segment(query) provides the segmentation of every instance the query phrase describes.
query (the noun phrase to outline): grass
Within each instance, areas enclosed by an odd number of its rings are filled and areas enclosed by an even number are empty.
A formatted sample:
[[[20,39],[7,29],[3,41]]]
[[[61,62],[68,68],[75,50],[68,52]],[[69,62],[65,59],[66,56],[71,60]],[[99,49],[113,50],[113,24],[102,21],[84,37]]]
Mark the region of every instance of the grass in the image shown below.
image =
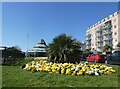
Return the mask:
[[[22,60],[11,66],[5,66],[7,65],[1,66],[0,67],[2,67],[2,86],[5,87],[118,87],[118,66],[120,68],[119,66],[115,65],[109,65],[111,66],[115,69],[117,70],[117,73],[108,75],[94,76],[80,76],[64,75],[52,73],[40,72],[33,72],[35,73],[21,69],[21,66],[29,61],[33,60],[31,58],[27,58],[29,59]]]

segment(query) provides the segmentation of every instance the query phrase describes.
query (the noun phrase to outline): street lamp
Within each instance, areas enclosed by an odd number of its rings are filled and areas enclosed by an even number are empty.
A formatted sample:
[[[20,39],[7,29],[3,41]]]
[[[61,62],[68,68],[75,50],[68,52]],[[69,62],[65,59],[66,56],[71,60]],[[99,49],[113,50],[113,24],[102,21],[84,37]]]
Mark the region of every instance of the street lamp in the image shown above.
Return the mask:
[[[29,34],[26,35],[27,43],[27,50],[26,57],[28,57],[28,52],[29,40]]]

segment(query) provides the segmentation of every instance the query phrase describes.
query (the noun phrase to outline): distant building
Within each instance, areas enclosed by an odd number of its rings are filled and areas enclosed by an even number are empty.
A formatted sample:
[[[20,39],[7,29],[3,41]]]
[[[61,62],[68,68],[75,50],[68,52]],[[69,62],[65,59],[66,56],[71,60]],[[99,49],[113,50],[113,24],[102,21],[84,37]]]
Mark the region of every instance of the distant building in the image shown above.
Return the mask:
[[[86,48],[86,43],[85,42],[81,42],[81,50],[83,50],[83,52]]]
[[[41,57],[47,56],[46,50],[46,46],[47,46],[44,40],[42,38],[41,40],[38,44],[37,42],[37,45],[33,47],[33,49],[28,51],[28,56]]]
[[[107,45],[107,44],[112,46],[114,50],[115,48],[116,50],[117,45],[120,41],[120,17],[119,19],[120,15],[120,11],[118,11],[110,15],[102,20],[91,26],[90,26],[86,32],[86,49],[89,49],[94,52],[94,51],[101,52],[102,52],[102,48],[106,45]]]
[[[4,46],[0,46],[0,51],[5,49],[6,48],[8,47]]]

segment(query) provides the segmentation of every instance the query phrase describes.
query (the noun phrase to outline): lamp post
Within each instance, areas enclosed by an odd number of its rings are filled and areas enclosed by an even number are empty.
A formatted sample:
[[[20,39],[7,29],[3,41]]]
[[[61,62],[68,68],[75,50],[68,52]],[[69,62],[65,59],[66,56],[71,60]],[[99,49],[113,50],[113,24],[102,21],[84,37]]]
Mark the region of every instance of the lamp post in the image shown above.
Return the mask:
[[[27,43],[27,48],[26,57],[28,57],[28,52],[29,40],[29,34],[26,35]]]

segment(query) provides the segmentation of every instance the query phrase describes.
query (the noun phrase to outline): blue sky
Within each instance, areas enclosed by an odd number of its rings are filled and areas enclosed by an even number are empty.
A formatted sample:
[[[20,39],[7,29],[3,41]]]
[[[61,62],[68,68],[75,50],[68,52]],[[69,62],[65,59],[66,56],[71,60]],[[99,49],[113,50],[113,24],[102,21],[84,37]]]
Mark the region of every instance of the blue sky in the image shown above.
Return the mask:
[[[2,44],[8,46],[13,46],[17,45],[18,46],[24,51],[26,51],[27,47],[27,43],[26,34],[29,34],[30,38],[29,43],[29,49],[31,49],[41,40],[39,39],[43,39],[45,40],[47,44],[53,41],[52,40],[52,39],[62,33],[67,33],[65,34],[72,35],[74,39],[75,38],[80,41],[85,41],[85,37],[86,31],[89,26],[94,24],[100,20],[117,11],[118,10],[118,6],[117,2],[84,2],[86,3],[80,2],[75,2],[77,3],[69,2],[60,2],[62,3],[54,2],[39,2],[35,3],[31,2],[22,3],[18,2],[19,3],[11,2],[12,3],[6,2],[5,4],[5,1],[2,5],[2,29]]]

